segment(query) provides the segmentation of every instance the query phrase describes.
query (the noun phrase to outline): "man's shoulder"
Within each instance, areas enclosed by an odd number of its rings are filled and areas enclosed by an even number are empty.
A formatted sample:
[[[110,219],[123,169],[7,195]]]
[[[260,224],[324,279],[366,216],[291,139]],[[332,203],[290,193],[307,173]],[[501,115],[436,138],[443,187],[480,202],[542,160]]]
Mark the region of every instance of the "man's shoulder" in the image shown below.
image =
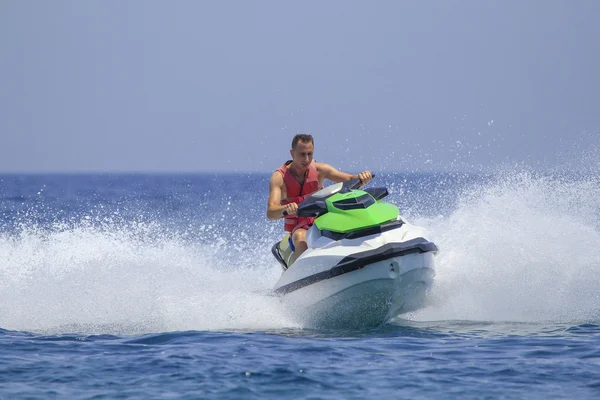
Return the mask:
[[[327,173],[332,170],[333,167],[330,165],[326,163],[316,162],[315,165],[319,173]]]
[[[270,182],[272,183],[279,184],[283,184],[283,176],[281,172],[282,171],[277,170],[273,172],[270,178]]]
[[[327,169],[332,168],[332,166],[326,163],[320,162],[315,162],[317,169]]]

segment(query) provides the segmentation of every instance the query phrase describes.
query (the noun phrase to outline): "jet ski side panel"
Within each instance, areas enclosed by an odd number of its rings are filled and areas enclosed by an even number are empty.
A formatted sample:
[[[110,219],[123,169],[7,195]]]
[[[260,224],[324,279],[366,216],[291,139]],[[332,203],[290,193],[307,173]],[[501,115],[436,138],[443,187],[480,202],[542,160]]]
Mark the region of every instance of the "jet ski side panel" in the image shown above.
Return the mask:
[[[352,272],[306,286],[285,295],[282,299],[299,320],[309,326],[329,327],[342,326],[374,326],[384,323],[400,314],[422,308],[427,290],[432,286],[435,270],[433,253],[416,253],[374,263]]]
[[[276,287],[274,294],[285,294],[326,279],[330,279],[365,267],[365,266],[386,260],[404,256],[415,253],[437,252],[437,246],[423,238],[417,238],[403,243],[389,243],[374,249],[352,254],[345,257],[332,267],[323,271],[309,275],[288,284]]]

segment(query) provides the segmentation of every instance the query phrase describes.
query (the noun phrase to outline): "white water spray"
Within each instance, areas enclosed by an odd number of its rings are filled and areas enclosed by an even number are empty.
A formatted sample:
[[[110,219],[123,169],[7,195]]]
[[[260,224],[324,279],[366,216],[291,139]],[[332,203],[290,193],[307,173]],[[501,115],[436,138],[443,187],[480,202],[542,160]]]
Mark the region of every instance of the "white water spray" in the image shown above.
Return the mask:
[[[49,231],[33,227],[24,229],[17,235],[0,235],[0,254],[4,255],[0,263],[0,327],[5,329],[48,332],[77,332],[126,334],[180,330],[267,329],[294,326],[286,317],[275,298],[261,294],[276,281],[279,270],[272,259],[250,255],[245,264],[225,266],[216,255],[217,247],[188,243],[176,235],[168,235],[152,224],[132,224],[128,226],[99,228],[82,224],[73,228],[56,227]]]
[[[239,234],[240,243],[230,243],[216,231],[206,235],[216,240],[195,241],[152,223],[120,223],[59,225],[39,227],[33,222],[17,231],[0,235],[0,327],[4,329],[49,332],[76,332],[129,334],[183,330],[260,330],[298,327],[275,298],[264,296],[280,275],[280,269],[269,253],[266,240]],[[598,320],[600,305],[600,183],[596,175],[588,174],[589,179],[545,177],[529,173],[508,171],[490,183],[474,184],[463,191],[457,204],[447,215],[432,219],[410,217],[416,223],[431,229],[440,248],[438,272],[428,307],[410,316],[417,320],[521,321],[525,322]],[[228,257],[224,249],[244,248],[239,257]]]
[[[434,232],[441,250],[438,260],[439,266],[435,285],[431,295],[431,305],[412,316],[418,320],[475,320],[498,321],[568,321],[597,320],[600,314],[600,183],[597,178],[573,180],[535,176],[529,173],[504,172],[493,183],[466,190],[454,212],[448,217],[428,221],[429,228]]]

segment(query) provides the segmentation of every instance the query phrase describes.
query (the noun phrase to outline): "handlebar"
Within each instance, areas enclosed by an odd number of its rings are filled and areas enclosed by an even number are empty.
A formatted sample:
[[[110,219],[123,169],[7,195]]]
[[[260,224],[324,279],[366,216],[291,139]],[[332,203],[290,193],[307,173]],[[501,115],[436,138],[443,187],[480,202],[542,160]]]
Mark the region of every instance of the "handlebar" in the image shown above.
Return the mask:
[[[362,184],[362,181],[358,178],[354,178],[344,182],[343,186],[347,188],[352,190],[360,188]],[[287,211],[283,210],[283,216],[287,216],[288,215]],[[373,172],[372,175],[371,179],[372,179],[376,176]]]

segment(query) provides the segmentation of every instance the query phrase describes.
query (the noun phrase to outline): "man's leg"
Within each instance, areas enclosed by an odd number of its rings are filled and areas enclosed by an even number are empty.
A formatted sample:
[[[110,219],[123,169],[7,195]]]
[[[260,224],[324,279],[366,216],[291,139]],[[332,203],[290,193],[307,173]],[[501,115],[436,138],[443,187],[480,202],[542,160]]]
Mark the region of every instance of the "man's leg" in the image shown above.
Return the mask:
[[[292,233],[292,239],[295,249],[295,254],[296,258],[300,256],[303,252],[307,250],[306,235],[307,229],[303,228],[296,228]]]

